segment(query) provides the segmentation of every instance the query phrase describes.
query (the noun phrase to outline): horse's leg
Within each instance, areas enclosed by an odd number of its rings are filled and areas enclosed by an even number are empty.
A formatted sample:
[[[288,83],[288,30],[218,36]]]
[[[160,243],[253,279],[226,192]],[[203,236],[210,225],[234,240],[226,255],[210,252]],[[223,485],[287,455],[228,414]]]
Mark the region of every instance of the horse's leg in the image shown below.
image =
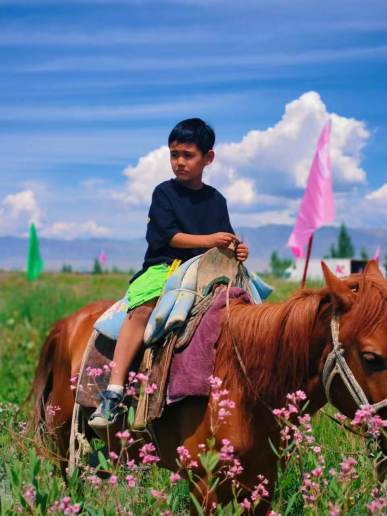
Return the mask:
[[[33,392],[35,400],[35,430],[39,431],[41,421],[45,421],[47,430],[53,435],[60,456],[60,462],[62,473],[66,471],[73,409],[74,405],[74,395],[70,386],[70,378],[78,373],[84,352],[94,324],[97,319],[112,303],[105,301],[86,306],[55,325],[43,346],[33,385]]]

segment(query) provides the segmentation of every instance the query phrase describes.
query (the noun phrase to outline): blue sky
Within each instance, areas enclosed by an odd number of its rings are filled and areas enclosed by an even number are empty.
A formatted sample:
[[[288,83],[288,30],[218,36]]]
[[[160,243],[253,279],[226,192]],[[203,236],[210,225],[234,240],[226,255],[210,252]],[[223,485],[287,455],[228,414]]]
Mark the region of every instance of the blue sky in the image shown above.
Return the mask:
[[[387,222],[387,5],[385,1],[312,1],[246,0],[239,2],[224,0],[166,0],[162,1],[132,0],[3,0],[0,9],[0,234],[24,235],[30,219],[36,220],[43,235],[69,238],[99,236],[130,238],[143,235],[151,189],[169,174],[165,144],[170,128],[183,117],[202,116],[216,128],[219,159],[206,178],[227,195],[234,224],[252,226],[270,222],[290,223],[294,220],[318,133],[329,115],[333,116],[333,151],[337,220],[354,226],[383,227]]]

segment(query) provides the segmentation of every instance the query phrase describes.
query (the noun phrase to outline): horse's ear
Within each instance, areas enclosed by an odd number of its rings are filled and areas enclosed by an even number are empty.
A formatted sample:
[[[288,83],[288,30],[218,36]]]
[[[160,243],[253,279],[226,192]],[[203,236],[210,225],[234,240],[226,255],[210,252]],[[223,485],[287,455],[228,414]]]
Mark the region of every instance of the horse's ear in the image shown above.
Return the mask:
[[[354,301],[355,294],[351,290],[344,282],[334,275],[327,265],[322,260],[321,264],[325,281],[335,307],[340,309],[347,310],[351,307]]]
[[[369,260],[364,270],[364,274],[367,275],[376,275],[383,279],[384,279],[383,274],[382,274],[376,261],[377,260],[371,259],[373,260]]]

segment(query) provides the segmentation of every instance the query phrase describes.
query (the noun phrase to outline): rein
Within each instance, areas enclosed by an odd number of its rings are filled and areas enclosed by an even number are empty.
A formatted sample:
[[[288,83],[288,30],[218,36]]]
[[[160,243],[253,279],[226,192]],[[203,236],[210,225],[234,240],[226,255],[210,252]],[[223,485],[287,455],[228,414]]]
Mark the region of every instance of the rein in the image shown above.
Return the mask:
[[[345,350],[339,339],[339,320],[334,314],[330,322],[333,347],[332,351],[330,352],[324,365],[322,376],[322,381],[328,401],[332,403],[330,393],[333,380],[337,375],[340,377],[356,405],[359,408],[366,406],[370,408],[372,412],[376,413],[387,406],[387,398],[376,403],[370,404],[368,399],[362,388],[353,374],[345,359]]]

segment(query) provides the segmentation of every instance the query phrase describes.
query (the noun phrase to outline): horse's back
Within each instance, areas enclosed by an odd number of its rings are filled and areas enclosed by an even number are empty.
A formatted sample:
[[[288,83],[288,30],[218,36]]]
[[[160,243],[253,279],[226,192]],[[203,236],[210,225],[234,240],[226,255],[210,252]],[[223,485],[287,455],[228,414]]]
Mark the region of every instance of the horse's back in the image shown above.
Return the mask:
[[[77,374],[79,371],[80,364],[94,325],[96,321],[114,302],[110,300],[104,300],[91,303],[81,308],[63,320],[62,323],[66,332],[66,340],[67,342],[71,365],[71,375]]]

